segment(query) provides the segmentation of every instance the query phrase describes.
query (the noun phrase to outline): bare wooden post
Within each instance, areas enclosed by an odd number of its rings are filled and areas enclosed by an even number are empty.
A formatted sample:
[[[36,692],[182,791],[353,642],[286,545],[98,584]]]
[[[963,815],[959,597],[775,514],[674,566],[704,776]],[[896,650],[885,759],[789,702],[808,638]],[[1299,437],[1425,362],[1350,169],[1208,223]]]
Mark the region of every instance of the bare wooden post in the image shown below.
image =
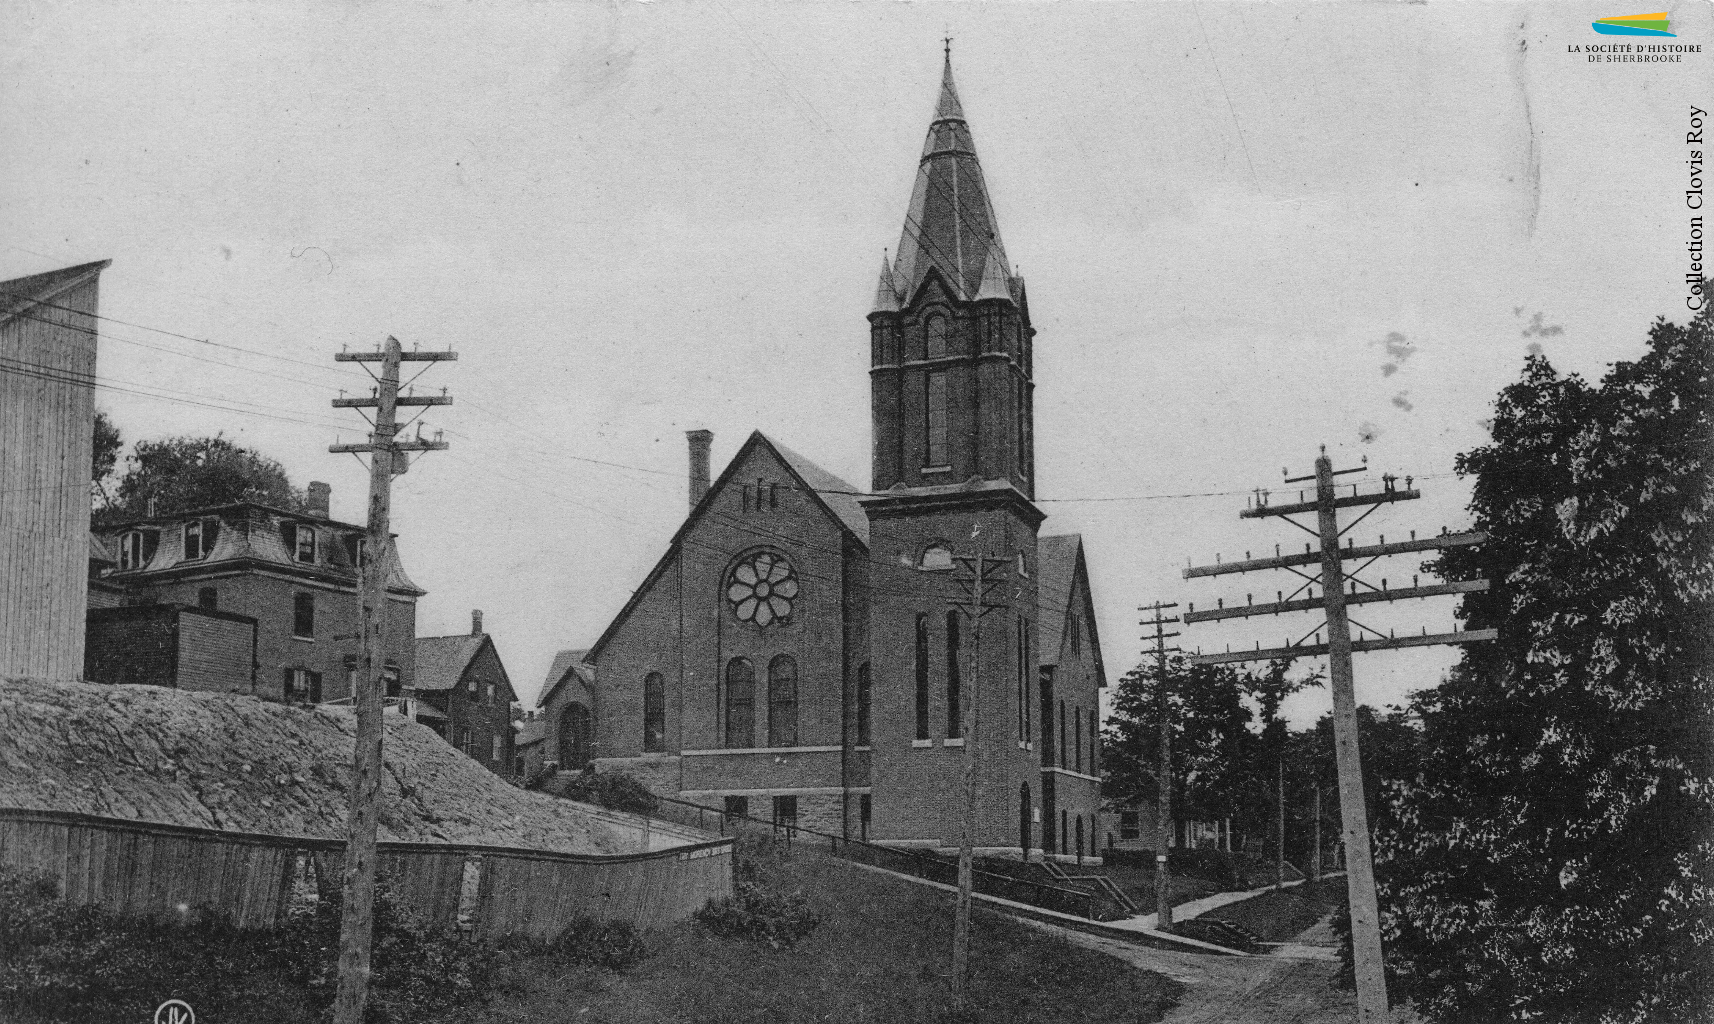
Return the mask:
[[[1277,807],[1277,833],[1276,890],[1283,890],[1285,879],[1285,810],[1283,768],[1283,755],[1278,762]]]
[[[1322,873],[1321,825],[1321,791],[1318,781],[1314,784],[1313,795],[1313,847],[1311,861],[1311,880],[1319,883]]]
[[[977,745],[981,620],[988,611],[1006,607],[1004,603],[990,602],[986,598],[990,586],[998,582],[1009,559],[978,554],[955,559],[970,574],[958,581],[968,589],[968,601],[960,604],[960,610],[972,621],[972,630],[968,694],[961,693],[960,726],[962,734],[963,810],[961,820],[952,965],[952,987],[955,1005],[963,1007],[968,983],[971,898],[973,883],[973,850],[978,788],[976,779],[978,751]]]

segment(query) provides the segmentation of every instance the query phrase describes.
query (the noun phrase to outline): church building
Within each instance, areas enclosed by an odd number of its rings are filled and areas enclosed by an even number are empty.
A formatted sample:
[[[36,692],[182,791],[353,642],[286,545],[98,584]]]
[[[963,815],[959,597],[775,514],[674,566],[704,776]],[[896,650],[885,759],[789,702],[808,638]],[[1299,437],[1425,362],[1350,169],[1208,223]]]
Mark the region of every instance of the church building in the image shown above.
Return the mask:
[[[873,460],[871,488],[858,489],[759,431],[750,435],[718,478],[710,480],[710,433],[689,432],[689,514],[644,582],[587,650],[562,652],[543,688],[546,757],[566,769],[588,766],[631,773],[660,794],[897,847],[956,847],[964,808],[963,746],[975,744],[978,799],[975,845],[984,856],[1092,858],[1099,805],[1098,695],[1105,682],[1083,545],[1077,535],[1039,536],[1045,515],[1035,503],[1033,330],[1025,287],[1007,257],[948,61],[894,261],[884,259],[869,321]],[[966,612],[969,555],[990,558],[987,612],[977,621]],[[966,735],[966,710],[974,710],[974,735]]]

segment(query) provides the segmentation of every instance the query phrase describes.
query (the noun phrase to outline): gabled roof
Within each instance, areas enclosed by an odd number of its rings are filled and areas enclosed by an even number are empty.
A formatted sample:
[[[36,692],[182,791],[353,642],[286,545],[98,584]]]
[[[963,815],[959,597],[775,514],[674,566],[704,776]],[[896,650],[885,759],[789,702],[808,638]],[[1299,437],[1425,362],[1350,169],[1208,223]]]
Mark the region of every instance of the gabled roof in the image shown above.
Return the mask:
[[[10,320],[35,303],[52,301],[58,296],[98,274],[111,264],[110,259],[94,262],[0,282],[0,323]]]
[[[758,432],[754,436],[760,438],[772,448],[800,479],[803,483],[840,522],[843,528],[867,547],[869,528],[867,517],[857,499],[858,489],[804,457]]]
[[[912,303],[931,272],[937,275],[957,300],[970,301],[979,297],[1017,299],[1008,262],[971,134],[957,94],[948,55],[936,110],[928,130],[892,274],[895,295],[900,307]],[[876,311],[883,311],[885,297],[878,295]],[[991,278],[985,290],[984,277]]]
[[[416,668],[413,686],[418,691],[446,691],[456,687],[471,662],[486,644],[491,642],[486,633],[433,637],[418,637],[415,641]]]
[[[515,747],[521,747],[541,741],[546,738],[548,722],[544,719],[539,718],[519,723],[519,728],[515,740]]]
[[[593,660],[678,553],[684,537],[701,518],[729,482],[736,469],[757,446],[766,446],[795,478],[795,483],[838,524],[847,536],[868,549],[868,520],[857,500],[858,489],[804,457],[774,441],[758,430],[751,434],[671,538],[667,549],[601,635],[586,653],[585,658]]]
[[[584,649],[565,649],[557,653],[540,690],[536,703],[536,707],[545,707],[553,694],[569,675],[575,674],[587,687],[592,688],[594,682],[593,667],[584,663],[588,651]]]
[[[1106,686],[1104,663],[1100,647],[1081,536],[1077,534],[1040,536],[1038,540],[1038,597],[1039,619],[1037,627],[1038,664],[1050,666],[1058,664],[1065,629],[1071,613],[1075,611],[1082,617],[1095,663],[1098,686]],[[1073,604],[1080,576],[1084,581],[1084,591],[1089,600],[1080,608]]]

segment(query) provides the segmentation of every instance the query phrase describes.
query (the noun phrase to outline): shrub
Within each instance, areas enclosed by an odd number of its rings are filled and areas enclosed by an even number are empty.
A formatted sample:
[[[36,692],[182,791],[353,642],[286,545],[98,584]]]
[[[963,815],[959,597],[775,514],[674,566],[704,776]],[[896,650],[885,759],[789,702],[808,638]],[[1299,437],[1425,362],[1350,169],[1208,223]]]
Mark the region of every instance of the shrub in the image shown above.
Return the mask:
[[[755,882],[740,881],[735,884],[734,896],[711,899],[696,915],[696,921],[718,936],[766,942],[773,949],[789,948],[812,933],[820,921],[809,908],[807,900],[801,891],[780,892]]]
[[[633,776],[620,772],[596,772],[592,770],[577,775],[566,787],[562,794],[566,798],[624,812],[646,814],[654,812],[659,806],[659,798]]]
[[[551,950],[576,962],[622,971],[647,957],[650,951],[640,931],[630,922],[619,920],[600,920],[579,917],[566,927],[550,944]]]
[[[336,991],[340,905],[337,896],[292,914],[280,928],[269,931],[240,931],[214,915],[193,909],[161,918],[121,917],[98,907],[67,904],[53,881],[0,872],[0,1007],[24,1008],[43,1018],[86,1021],[146,1019],[160,1001],[170,996],[185,1000],[212,1019],[234,1016],[244,1004],[246,987],[270,973],[301,987],[313,1008],[329,1007]],[[510,985],[510,955],[494,948],[427,931],[402,915],[384,887],[376,893],[368,1020],[380,1022],[420,1020],[439,1011],[486,999]]]

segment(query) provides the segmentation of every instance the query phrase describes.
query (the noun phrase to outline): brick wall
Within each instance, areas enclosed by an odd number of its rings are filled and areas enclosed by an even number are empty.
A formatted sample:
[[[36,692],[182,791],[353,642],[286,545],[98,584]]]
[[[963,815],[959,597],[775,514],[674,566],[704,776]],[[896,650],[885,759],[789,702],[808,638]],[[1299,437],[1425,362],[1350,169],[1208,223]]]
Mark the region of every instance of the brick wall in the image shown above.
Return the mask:
[[[511,706],[515,697],[495,648],[490,642],[483,645],[466,668],[457,686],[443,695],[443,702],[435,705],[448,717],[446,737],[456,748],[466,749],[475,760],[499,774],[508,775],[512,773],[515,737],[511,726]],[[496,736],[501,739],[499,755],[495,756],[493,741]],[[493,697],[487,692],[491,683],[494,688]],[[468,749],[462,743],[468,735]]]
[[[252,619],[234,615],[212,614],[195,609],[183,609],[178,616],[177,685],[180,689],[251,694],[253,688],[257,623]]]

